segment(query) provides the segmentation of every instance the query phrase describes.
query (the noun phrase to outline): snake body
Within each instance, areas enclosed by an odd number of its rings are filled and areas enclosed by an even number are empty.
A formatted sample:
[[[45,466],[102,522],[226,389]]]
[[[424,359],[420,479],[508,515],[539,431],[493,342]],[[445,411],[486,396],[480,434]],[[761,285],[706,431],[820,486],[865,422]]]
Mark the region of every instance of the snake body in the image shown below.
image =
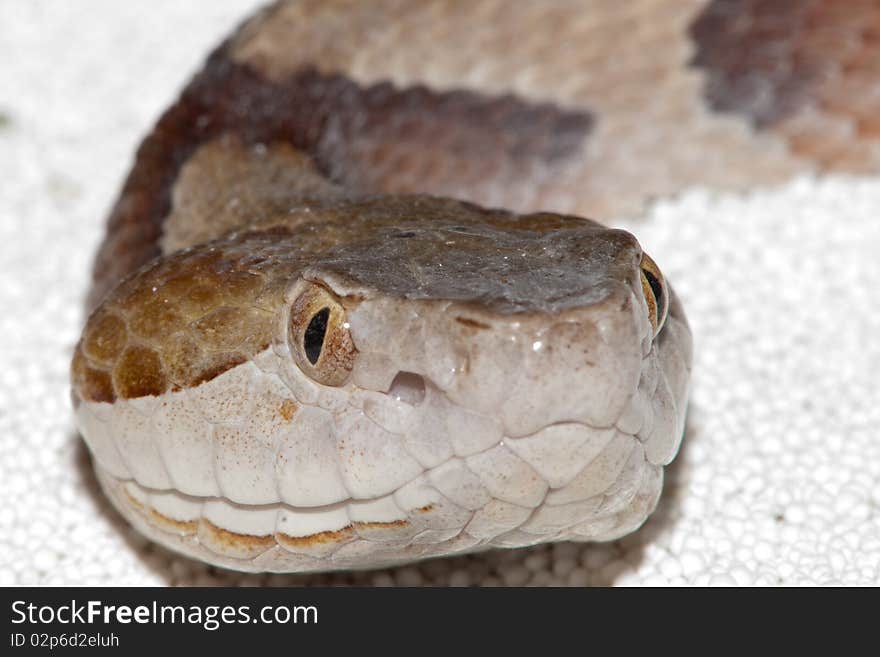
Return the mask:
[[[876,69],[880,5],[868,2],[737,0],[677,0],[510,2],[289,0],[275,3],[254,15],[215,51],[140,147],[97,256],[87,322],[71,363],[76,421],[93,455],[99,481],[116,508],[145,535],[186,555],[239,570],[300,571],[376,567],[440,555],[561,540],[612,540],[638,528],[657,504],[665,466],[674,458],[682,435],[691,363],[691,336],[678,298],[633,235],[578,216],[612,221],[695,184],[734,189],[780,181],[798,172],[877,170],[878,94],[857,93]]]

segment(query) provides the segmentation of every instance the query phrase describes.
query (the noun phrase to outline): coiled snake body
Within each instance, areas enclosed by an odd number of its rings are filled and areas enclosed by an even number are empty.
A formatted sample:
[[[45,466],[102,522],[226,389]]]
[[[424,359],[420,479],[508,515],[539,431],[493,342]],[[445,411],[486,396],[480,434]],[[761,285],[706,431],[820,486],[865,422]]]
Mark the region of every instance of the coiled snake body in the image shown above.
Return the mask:
[[[242,570],[298,571],[373,567],[497,546],[512,547],[558,540],[610,540],[638,528],[658,502],[664,466],[675,456],[681,438],[689,381],[691,338],[680,304],[658,268],[631,235],[573,215],[608,221],[640,211],[647,200],[698,184],[729,188],[779,181],[801,171],[877,169],[877,94],[852,94],[874,60],[878,9],[874,4],[822,1],[690,0],[510,2],[290,0],[278,2],[255,15],[218,48],[141,146],[97,258],[88,320],[71,365],[77,423],[91,450],[99,480],[116,507],[143,533],[166,546],[212,563]]]

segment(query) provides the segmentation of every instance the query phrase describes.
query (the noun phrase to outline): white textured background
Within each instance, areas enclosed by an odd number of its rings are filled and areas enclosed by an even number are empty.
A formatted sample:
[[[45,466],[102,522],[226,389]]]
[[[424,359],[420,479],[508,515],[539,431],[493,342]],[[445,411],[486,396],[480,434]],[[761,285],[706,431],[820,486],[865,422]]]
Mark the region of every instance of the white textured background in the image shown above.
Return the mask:
[[[561,545],[435,561],[390,571],[310,577],[241,575],[209,568],[149,545],[132,533],[97,493],[85,452],[75,433],[68,403],[67,373],[70,350],[77,337],[92,254],[102,234],[104,221],[138,142],[213,45],[258,3],[254,0],[119,2],[115,0],[2,0],[0,8],[0,584],[307,584],[311,583],[414,584],[880,584],[880,257],[880,180],[798,180],[783,188],[738,197],[696,192],[659,206],[635,231],[672,280],[683,299],[695,333],[696,353],[691,414],[682,454],[669,471],[661,507],[640,532],[609,545]]]

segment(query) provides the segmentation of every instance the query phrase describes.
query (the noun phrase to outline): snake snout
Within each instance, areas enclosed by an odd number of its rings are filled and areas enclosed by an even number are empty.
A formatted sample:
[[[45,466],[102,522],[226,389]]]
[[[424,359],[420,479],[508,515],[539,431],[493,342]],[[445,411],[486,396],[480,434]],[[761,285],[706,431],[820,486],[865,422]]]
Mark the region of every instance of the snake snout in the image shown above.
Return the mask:
[[[576,422],[595,427],[608,427],[614,425],[638,385],[642,364],[642,335],[644,328],[631,302],[622,313],[620,298],[630,298],[631,293],[621,285],[621,291],[599,304],[587,305],[565,313],[545,313],[494,319],[491,331],[473,329],[463,342],[467,354],[466,367],[445,390],[451,401],[498,420],[506,436],[517,437],[528,435],[556,423]]]

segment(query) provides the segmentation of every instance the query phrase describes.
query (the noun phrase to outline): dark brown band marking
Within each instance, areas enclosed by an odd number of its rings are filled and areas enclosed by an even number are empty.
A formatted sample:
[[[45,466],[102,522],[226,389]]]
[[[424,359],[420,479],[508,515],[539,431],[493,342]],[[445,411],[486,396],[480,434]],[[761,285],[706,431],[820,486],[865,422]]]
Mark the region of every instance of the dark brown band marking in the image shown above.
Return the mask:
[[[466,91],[435,93],[421,86],[399,90],[387,82],[364,88],[341,75],[325,75],[306,69],[279,84],[268,81],[246,66],[231,62],[224,44],[209,59],[203,71],[193,79],[178,102],[167,111],[138,151],[137,159],[110,218],[108,235],[97,257],[89,305],[92,309],[120,279],[159,254],[161,227],[171,208],[171,190],[182,166],[198,146],[224,133],[236,134],[246,145],[284,141],[310,154],[321,171],[335,181],[362,191],[446,193],[479,185],[481,179],[512,184],[529,180],[536,165],[561,167],[569,157],[579,153],[594,124],[590,113],[565,111],[550,104],[530,104],[511,95],[493,98]],[[410,175],[400,179],[398,172],[405,169]]]
[[[799,56],[798,40],[802,35],[801,29],[814,3],[810,0],[712,0],[690,27],[689,33],[698,48],[690,64],[704,70],[707,76],[704,94],[709,105],[714,111],[738,114],[748,119],[753,126],[763,129],[797,110],[809,96],[811,86],[821,71],[817,61]]]
[[[741,116],[758,130],[771,131],[786,142],[790,152],[813,163],[819,170],[874,174],[880,167],[880,97],[877,82],[880,71],[880,6],[875,2],[843,2],[839,0],[712,0],[689,29],[698,51],[691,63],[705,71],[704,99],[712,110]]]

